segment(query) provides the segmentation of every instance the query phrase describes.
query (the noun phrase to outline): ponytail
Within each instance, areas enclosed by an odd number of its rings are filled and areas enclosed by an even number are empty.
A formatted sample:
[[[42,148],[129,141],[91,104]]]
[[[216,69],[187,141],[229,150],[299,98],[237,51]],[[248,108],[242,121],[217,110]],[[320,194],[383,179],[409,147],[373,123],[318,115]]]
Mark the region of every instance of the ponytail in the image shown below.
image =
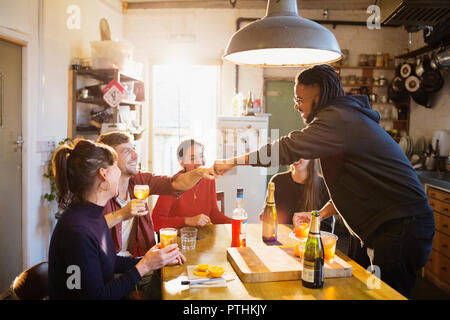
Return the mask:
[[[79,139],[75,141],[74,146],[68,145],[61,145],[55,152],[52,159],[52,168],[55,179],[57,190],[58,203],[65,206],[83,201],[88,193],[95,185],[99,168],[106,168],[117,162],[117,154],[110,146],[84,139]]]
[[[66,204],[70,203],[71,198],[71,194],[69,185],[68,172],[68,160],[73,150],[73,146],[63,145],[55,151],[52,160],[52,166],[53,176],[55,177],[55,181],[58,193],[57,194],[57,199],[58,203],[67,205]]]

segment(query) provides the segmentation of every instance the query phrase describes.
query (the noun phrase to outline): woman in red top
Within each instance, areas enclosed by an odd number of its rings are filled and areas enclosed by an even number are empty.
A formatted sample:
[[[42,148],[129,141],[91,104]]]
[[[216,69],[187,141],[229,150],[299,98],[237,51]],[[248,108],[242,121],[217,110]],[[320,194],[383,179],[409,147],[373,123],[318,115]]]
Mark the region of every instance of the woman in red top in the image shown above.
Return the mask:
[[[176,228],[186,226],[202,227],[210,223],[216,224],[231,223],[231,218],[225,216],[217,207],[216,186],[214,180],[201,179],[194,187],[186,191],[177,198],[173,196],[160,195],[152,213],[152,218],[155,230],[158,232],[160,228],[169,227],[174,227]],[[204,165],[204,145],[192,139],[181,142],[177,149],[177,156],[180,164],[183,168],[183,172],[188,172]]]

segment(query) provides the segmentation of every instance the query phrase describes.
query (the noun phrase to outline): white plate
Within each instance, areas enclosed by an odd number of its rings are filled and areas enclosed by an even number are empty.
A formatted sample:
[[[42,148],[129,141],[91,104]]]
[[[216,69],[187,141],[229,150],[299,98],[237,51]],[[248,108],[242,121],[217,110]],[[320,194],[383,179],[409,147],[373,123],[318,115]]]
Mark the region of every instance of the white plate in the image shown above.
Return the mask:
[[[399,143],[399,145],[402,150],[405,154],[406,156],[408,144],[407,138],[403,136],[400,140]]]
[[[413,155],[414,151],[414,142],[412,138],[412,137],[409,136],[408,138],[409,142],[409,152],[408,157],[411,157]]]
[[[426,143],[426,138],[423,136],[421,136],[416,142],[416,154],[421,155],[426,151],[427,144]]]

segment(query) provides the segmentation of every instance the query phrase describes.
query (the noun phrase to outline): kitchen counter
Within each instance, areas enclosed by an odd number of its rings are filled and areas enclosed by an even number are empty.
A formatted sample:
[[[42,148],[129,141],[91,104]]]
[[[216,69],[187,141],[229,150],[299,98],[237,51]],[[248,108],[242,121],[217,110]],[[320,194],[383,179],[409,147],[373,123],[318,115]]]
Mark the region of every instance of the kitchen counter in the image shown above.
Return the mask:
[[[227,250],[231,242],[231,224],[225,225],[211,225],[199,229],[199,238],[195,249],[184,253],[187,259],[186,263],[182,265],[169,266],[162,268],[162,297],[166,300],[251,300],[255,299],[268,300],[405,300],[405,297],[380,280],[379,287],[371,288],[373,276],[359,265],[340,251],[336,250],[337,255],[352,266],[352,276],[344,278],[328,278],[324,280],[324,286],[320,289],[309,289],[302,286],[301,280],[289,281],[280,281],[249,283],[242,282],[227,259]],[[219,265],[225,267],[225,274],[233,276],[234,280],[228,282],[227,287],[205,288],[190,289],[188,285],[181,285],[181,281],[187,279],[187,265],[205,264],[203,263]],[[265,246],[261,239],[261,224],[248,224],[247,229],[247,246]],[[292,230],[292,225],[279,225],[278,234],[278,241],[283,245],[292,245],[294,240],[289,238],[289,234]],[[180,237],[178,241],[180,246]]]
[[[440,174],[436,171],[431,171],[419,170],[421,171],[416,171],[420,181],[423,185],[427,184],[439,187],[448,190],[450,190],[450,172],[440,173]]]

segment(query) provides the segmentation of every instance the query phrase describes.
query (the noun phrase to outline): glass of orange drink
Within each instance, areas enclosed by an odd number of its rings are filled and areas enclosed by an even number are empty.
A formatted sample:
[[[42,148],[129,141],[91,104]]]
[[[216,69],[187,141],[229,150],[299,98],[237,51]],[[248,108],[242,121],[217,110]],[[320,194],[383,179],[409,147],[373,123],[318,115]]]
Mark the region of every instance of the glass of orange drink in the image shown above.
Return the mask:
[[[309,233],[310,225],[309,223],[303,222],[302,223],[295,225],[294,232],[296,237],[299,238],[307,238]]]
[[[146,199],[149,195],[149,185],[135,185],[134,188],[134,194],[137,199],[142,200]]]
[[[163,248],[173,243],[177,243],[177,229],[173,228],[161,228],[160,231],[160,248]]]
[[[300,258],[301,261],[303,259],[303,255],[305,250],[305,246],[307,239],[308,238],[300,238],[297,242],[294,247],[294,254]]]
[[[330,232],[321,231],[321,237],[324,249],[324,258],[325,262],[333,262],[334,260],[336,245],[338,238],[335,234],[329,233]]]

